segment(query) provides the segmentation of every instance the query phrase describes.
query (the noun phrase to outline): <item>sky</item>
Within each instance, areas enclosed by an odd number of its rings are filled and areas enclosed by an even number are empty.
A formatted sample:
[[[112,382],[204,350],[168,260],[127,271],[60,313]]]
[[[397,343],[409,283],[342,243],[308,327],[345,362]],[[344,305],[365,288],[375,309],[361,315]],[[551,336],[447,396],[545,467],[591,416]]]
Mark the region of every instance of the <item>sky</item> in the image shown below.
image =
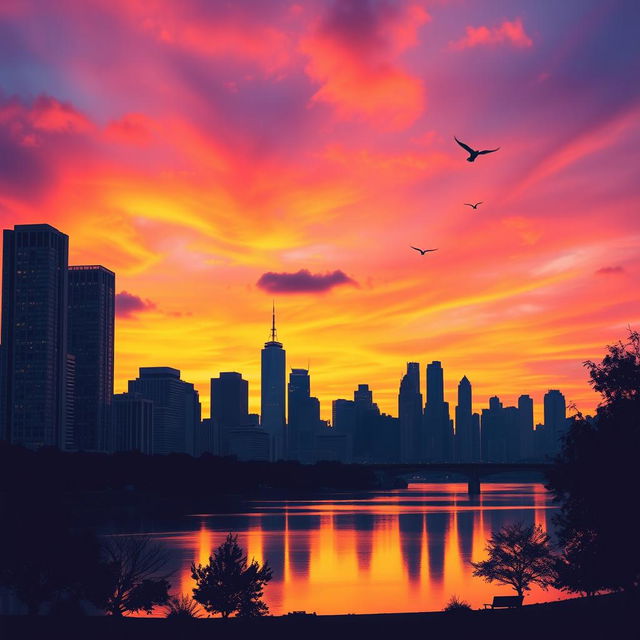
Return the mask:
[[[222,371],[240,371],[249,381],[251,411],[259,412],[260,350],[269,336],[272,301],[276,303],[278,336],[287,350],[287,367],[310,367],[312,392],[321,399],[323,417],[330,418],[332,398],[350,397],[358,383],[369,383],[381,410],[397,415],[397,388],[408,361],[426,363],[443,362],[447,399],[454,407],[458,380],[466,374],[472,383],[476,412],[495,394],[510,405],[524,392],[533,396],[539,421],[545,390],[557,387],[586,414],[598,404],[582,362],[603,357],[605,347],[640,325],[640,39],[636,36],[640,7],[636,1],[398,0],[211,1],[207,0],[2,0],[0,7],[0,220],[3,226],[47,222],[70,236],[70,264],[102,264],[117,273],[116,391],[121,393],[140,366],[174,366],[200,390],[204,416],[209,416],[209,379]],[[501,148],[470,163],[454,136],[478,149]],[[421,256],[410,245],[439,250]],[[463,204],[483,201],[476,211]]]

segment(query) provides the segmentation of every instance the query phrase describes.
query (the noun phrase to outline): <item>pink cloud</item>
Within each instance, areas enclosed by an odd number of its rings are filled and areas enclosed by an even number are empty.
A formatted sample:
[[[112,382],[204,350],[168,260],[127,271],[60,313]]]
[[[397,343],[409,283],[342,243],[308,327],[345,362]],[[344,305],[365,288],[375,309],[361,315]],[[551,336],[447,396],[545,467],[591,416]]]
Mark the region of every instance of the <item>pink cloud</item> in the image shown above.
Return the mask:
[[[301,50],[310,57],[305,71],[320,87],[312,98],[312,102],[325,102],[333,105],[341,119],[366,119],[386,129],[402,129],[414,122],[424,109],[425,104],[424,89],[421,79],[411,74],[402,67],[398,58],[403,51],[417,44],[417,30],[431,18],[421,5],[415,3],[403,7],[387,2],[370,3],[350,0],[335,3],[324,18],[301,43]]]
[[[152,301],[148,299],[143,299],[138,296],[123,290],[115,296],[116,310],[116,315],[121,318],[131,318],[137,313],[156,309],[156,304]]]
[[[268,272],[263,274],[258,281],[257,286],[266,291],[272,293],[322,293],[328,291],[336,286],[347,284],[357,286],[356,282],[342,271],[337,270],[323,274],[314,274],[306,269],[302,269],[294,273],[280,273]]]
[[[533,41],[526,33],[521,19],[518,18],[512,21],[504,21],[501,25],[494,27],[481,26],[477,27],[469,26],[466,27],[466,36],[459,40],[451,43],[450,47],[457,50],[474,47],[482,45],[489,45],[509,44],[515,47],[524,48],[532,46]]]
[[[598,275],[619,275],[625,272],[624,267],[618,266],[607,266],[599,269],[595,272]]]

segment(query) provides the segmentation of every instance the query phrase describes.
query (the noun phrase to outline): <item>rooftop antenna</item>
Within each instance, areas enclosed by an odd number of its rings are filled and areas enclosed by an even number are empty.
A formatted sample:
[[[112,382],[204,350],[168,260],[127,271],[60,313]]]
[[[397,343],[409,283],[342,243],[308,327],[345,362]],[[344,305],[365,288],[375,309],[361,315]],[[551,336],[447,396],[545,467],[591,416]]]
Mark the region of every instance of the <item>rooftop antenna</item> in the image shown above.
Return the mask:
[[[272,320],[271,337],[271,341],[273,342],[277,342],[277,336],[275,320],[275,301],[273,301],[272,304]]]

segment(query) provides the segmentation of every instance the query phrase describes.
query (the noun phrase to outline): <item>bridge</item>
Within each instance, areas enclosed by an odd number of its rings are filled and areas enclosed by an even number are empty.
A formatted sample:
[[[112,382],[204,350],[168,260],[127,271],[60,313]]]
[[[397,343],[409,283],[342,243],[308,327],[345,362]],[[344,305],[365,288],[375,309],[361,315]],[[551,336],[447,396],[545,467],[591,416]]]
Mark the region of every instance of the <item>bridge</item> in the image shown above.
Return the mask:
[[[469,495],[479,495],[481,491],[481,482],[483,478],[493,475],[510,472],[533,472],[543,474],[552,467],[551,463],[505,463],[493,462],[454,463],[438,462],[434,463],[419,463],[375,464],[369,465],[375,470],[398,476],[403,475],[430,473],[454,473],[467,479]]]

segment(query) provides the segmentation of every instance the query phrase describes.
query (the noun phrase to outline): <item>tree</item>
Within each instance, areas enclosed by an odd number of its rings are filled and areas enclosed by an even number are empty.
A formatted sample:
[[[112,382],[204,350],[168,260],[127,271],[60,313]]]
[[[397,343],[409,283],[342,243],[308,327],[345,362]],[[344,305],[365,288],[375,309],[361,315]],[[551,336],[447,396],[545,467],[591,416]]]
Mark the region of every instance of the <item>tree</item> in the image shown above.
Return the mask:
[[[489,582],[512,586],[519,596],[523,596],[525,591],[530,590],[530,585],[537,584],[546,589],[554,583],[555,571],[555,561],[549,543],[549,537],[539,525],[526,527],[521,522],[502,527],[499,531],[493,533],[486,547],[489,557],[486,561],[471,562],[474,568],[473,575]]]
[[[229,533],[224,543],[217,548],[207,565],[191,564],[192,576],[196,583],[194,590],[194,599],[210,613],[219,613],[225,618],[234,613],[240,617],[262,616],[268,613],[268,607],[261,599],[264,587],[272,578],[272,571],[266,562],[261,566],[255,559],[247,565],[247,558],[237,541],[237,537]]]
[[[163,548],[155,544],[146,536],[114,536],[104,543],[103,552],[105,562],[102,574],[96,577],[93,586],[93,602],[113,616],[121,616],[129,612],[143,611],[151,613],[155,605],[164,605],[168,602],[170,584],[168,580],[170,573],[162,572],[169,559]]]
[[[586,418],[577,412],[549,476],[548,487],[561,507],[557,520],[559,541],[563,548],[564,566],[560,567],[559,586],[572,592],[593,593],[600,590],[635,589],[640,585],[640,546],[637,541],[638,531],[634,506],[637,502],[637,466],[640,453],[640,333],[630,330],[627,341],[608,346],[606,355],[600,363],[589,361],[583,363],[589,372],[591,385],[602,397],[594,419]]]

